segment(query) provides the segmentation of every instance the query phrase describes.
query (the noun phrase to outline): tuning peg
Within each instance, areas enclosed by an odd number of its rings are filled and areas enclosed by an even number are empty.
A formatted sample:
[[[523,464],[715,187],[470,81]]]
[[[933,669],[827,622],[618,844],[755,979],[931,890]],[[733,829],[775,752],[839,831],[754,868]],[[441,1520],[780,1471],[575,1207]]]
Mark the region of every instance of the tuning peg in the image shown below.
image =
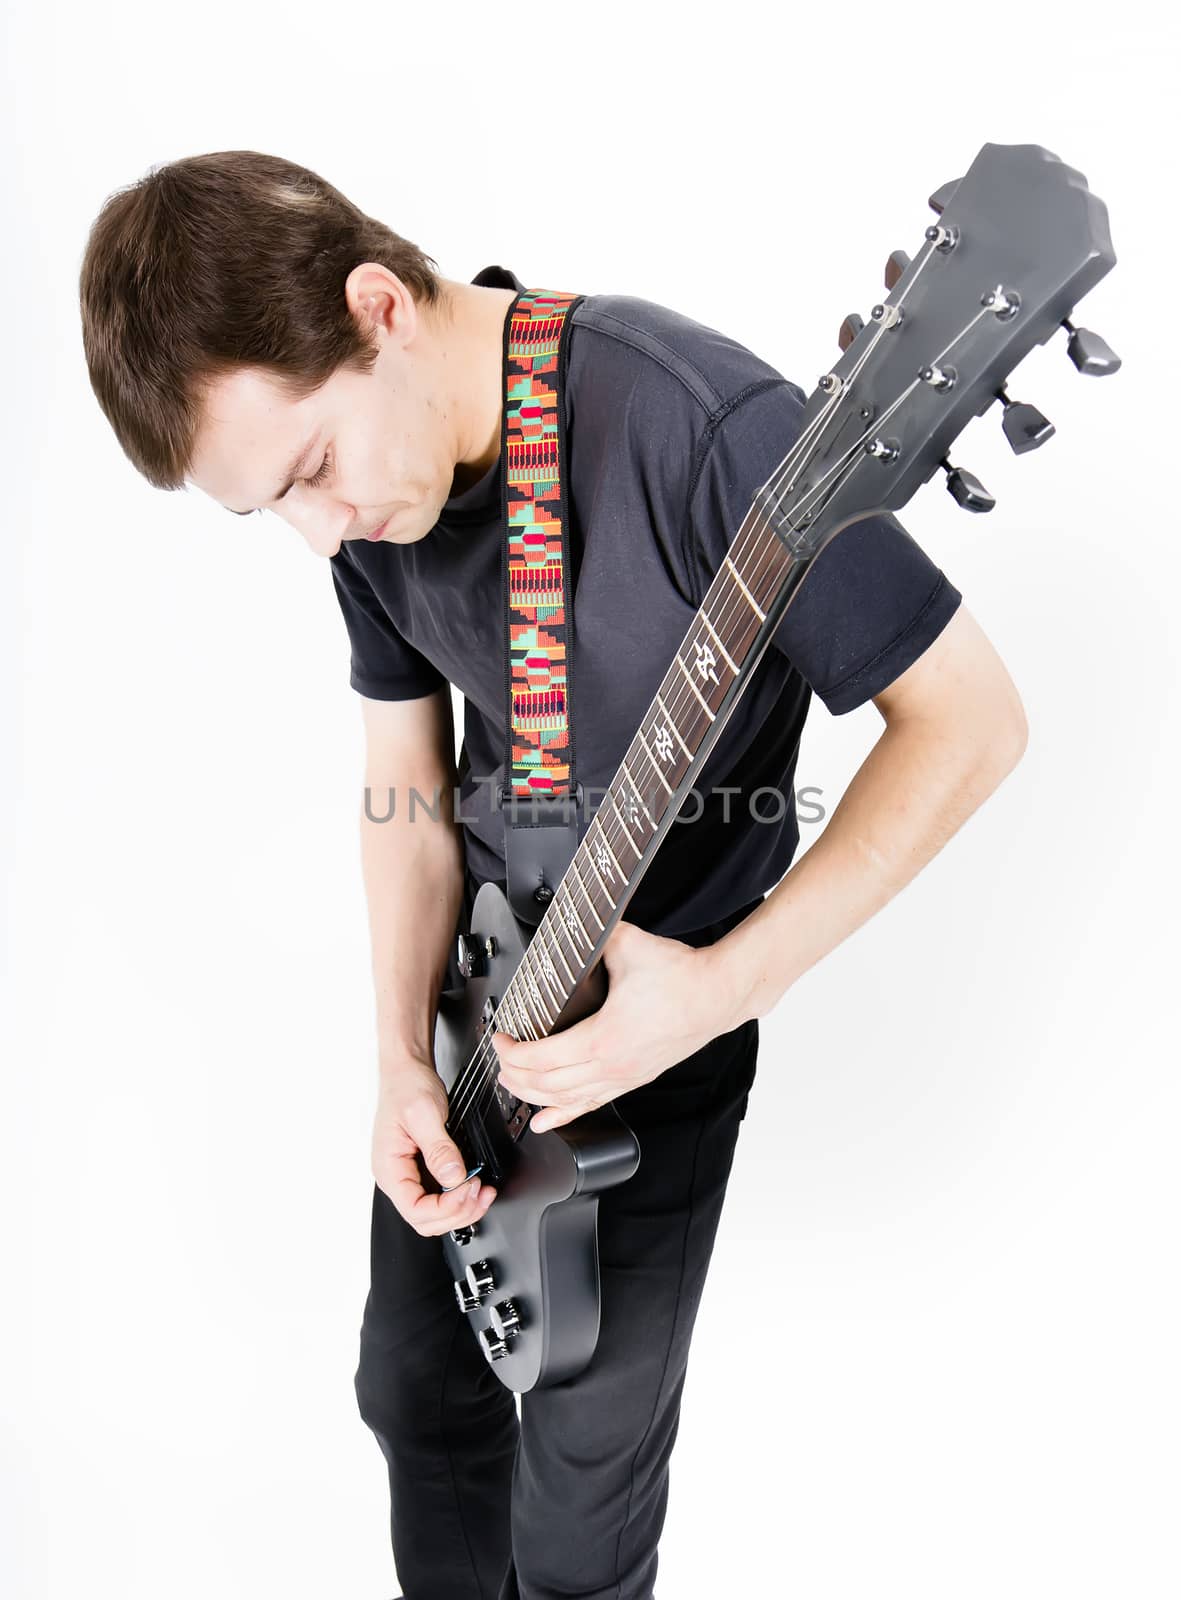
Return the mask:
[[[950,200],[960,181],[961,180],[952,180],[942,186],[929,197],[928,204],[937,214],[941,214]]]
[[[1078,370],[1086,375],[1109,375],[1119,370],[1122,361],[1102,338],[1090,330],[1074,327],[1069,319],[1064,319],[1062,325],[1070,334],[1068,345],[1068,354]]]
[[[1015,454],[1022,454],[1043,444],[1055,434],[1055,427],[1034,405],[1012,401],[1003,385],[997,392],[997,397],[1003,402],[1004,410],[1002,426],[1006,439]]]
[[[890,291],[909,267],[911,258],[903,250],[899,249],[892,252],[887,260],[884,271],[884,281],[886,289]]]
[[[850,313],[841,325],[838,336],[838,340],[841,350],[845,351],[864,327],[864,320],[858,313]]]
[[[994,508],[996,502],[975,476],[963,468],[953,468],[946,456],[939,463],[948,474],[947,487],[961,508],[978,513],[989,511]]]

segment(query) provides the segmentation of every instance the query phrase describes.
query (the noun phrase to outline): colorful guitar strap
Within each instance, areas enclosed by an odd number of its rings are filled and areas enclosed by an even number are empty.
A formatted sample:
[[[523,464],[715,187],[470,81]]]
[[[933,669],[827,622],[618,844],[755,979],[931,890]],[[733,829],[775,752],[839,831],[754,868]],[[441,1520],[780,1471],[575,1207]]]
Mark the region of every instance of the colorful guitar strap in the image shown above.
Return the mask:
[[[506,624],[506,776],[498,796],[504,824],[508,898],[516,917],[536,925],[578,846],[582,790],[575,778],[570,689],[571,646],[569,616],[572,604],[569,550],[568,456],[565,423],[565,381],[571,312],[584,296],[530,288],[517,295],[505,318],[504,383],[501,448],[504,463],[502,512],[506,535],[503,568]]]

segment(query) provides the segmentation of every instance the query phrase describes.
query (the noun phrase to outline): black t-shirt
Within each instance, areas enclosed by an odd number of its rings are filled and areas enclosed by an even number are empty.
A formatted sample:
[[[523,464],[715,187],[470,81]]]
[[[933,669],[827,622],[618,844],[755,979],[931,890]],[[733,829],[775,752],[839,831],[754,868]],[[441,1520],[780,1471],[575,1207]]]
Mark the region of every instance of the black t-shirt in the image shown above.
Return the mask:
[[[656,303],[620,294],[594,294],[571,312],[566,386],[568,539],[572,574],[569,686],[577,779],[599,804],[760,485],[772,475],[799,431],[805,393],[733,338]],[[917,659],[946,625],[963,597],[892,515],[866,518],[832,538],[813,562],[684,806],[623,914],[653,933],[676,936],[712,923],[770,890],[789,868],[799,839],[793,785],[800,738],[813,691],[834,715],[850,711],[881,691]],[[415,543],[347,541],[330,562],[351,645],[351,686],[365,697],[390,700],[422,696],[450,681],[465,698],[461,807],[468,865],[479,880],[504,879],[503,826],[489,778],[503,776],[506,711],[500,460],[479,481],[447,501],[434,529]],[[521,291],[525,286],[505,268],[489,266],[472,282]]]

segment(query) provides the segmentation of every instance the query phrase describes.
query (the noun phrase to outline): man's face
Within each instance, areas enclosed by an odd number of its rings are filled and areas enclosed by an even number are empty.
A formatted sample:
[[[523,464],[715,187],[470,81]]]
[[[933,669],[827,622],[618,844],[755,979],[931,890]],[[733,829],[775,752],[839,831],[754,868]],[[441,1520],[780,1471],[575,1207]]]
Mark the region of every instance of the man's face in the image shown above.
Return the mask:
[[[337,372],[317,391],[299,403],[284,398],[270,376],[246,367],[218,381],[206,399],[190,481],[231,511],[269,510],[292,525],[320,556],[335,556],[344,540],[362,539],[386,525],[381,540],[399,543],[417,542],[433,528],[452,486],[460,450],[456,422],[438,383],[435,343],[406,291],[399,285],[392,302],[379,294],[377,301],[379,353],[371,373]],[[277,499],[305,443],[310,447],[298,466],[297,483]]]

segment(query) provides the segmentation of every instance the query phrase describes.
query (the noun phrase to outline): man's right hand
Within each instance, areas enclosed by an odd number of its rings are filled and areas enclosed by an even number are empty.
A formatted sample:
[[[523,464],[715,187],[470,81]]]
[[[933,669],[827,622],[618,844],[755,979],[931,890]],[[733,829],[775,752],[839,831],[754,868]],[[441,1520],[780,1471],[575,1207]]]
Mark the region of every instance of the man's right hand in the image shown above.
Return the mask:
[[[406,1222],[422,1236],[437,1236],[481,1218],[495,1196],[495,1189],[475,1178],[458,1189],[451,1188],[463,1178],[465,1170],[460,1151],[444,1130],[449,1101],[442,1080],[429,1063],[414,1060],[382,1073],[373,1133],[372,1164],[374,1179]],[[437,1194],[424,1191],[417,1159],[419,1152],[429,1173],[450,1192]]]

